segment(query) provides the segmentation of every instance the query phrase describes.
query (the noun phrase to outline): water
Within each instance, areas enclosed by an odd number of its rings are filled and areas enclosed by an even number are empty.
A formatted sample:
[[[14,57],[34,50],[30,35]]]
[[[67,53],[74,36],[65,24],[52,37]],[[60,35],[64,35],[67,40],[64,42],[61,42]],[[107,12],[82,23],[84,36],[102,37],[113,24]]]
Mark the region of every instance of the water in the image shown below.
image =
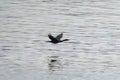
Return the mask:
[[[0,80],[120,80],[120,60],[119,62],[120,56],[120,16],[120,1],[118,0],[60,0],[5,0],[1,0],[0,3]],[[47,36],[51,32],[54,36],[62,32],[64,32],[64,38],[70,39],[70,41],[62,42],[64,43],[54,44],[45,42],[49,40]]]

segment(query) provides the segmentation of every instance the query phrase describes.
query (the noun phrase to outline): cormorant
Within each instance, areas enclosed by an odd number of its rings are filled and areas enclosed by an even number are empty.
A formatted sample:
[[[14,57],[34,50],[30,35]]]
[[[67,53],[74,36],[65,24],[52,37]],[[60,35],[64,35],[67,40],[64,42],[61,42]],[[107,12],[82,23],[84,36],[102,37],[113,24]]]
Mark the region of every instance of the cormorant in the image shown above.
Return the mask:
[[[50,34],[48,34],[48,36],[51,41],[47,41],[50,42],[51,42],[55,44],[60,42],[67,41],[70,39],[65,39],[61,40],[62,36],[63,38],[63,33],[62,33],[60,34],[55,37],[54,37]]]

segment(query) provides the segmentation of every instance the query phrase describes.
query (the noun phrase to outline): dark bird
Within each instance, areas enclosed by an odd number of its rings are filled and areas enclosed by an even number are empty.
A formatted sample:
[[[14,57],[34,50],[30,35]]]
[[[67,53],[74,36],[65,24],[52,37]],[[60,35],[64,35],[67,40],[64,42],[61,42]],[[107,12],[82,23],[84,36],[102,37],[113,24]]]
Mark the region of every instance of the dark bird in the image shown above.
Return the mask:
[[[50,34],[48,34],[48,36],[51,41],[47,41],[50,42],[51,42],[55,44],[60,42],[67,41],[70,39],[65,39],[61,40],[62,36],[63,38],[63,33],[60,34],[55,37]]]

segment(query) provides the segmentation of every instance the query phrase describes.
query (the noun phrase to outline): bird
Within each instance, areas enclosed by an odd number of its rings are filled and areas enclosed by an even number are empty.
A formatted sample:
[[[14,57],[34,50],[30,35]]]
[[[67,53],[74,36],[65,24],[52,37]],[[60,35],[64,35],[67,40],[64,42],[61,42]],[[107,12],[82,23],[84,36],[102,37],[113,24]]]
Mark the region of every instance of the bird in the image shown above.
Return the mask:
[[[62,36],[63,38],[63,33],[60,34],[55,37],[51,35],[53,34],[51,34],[49,32],[48,37],[51,41],[47,41],[55,44],[58,43],[65,41],[68,41],[70,39],[65,39],[61,40]]]

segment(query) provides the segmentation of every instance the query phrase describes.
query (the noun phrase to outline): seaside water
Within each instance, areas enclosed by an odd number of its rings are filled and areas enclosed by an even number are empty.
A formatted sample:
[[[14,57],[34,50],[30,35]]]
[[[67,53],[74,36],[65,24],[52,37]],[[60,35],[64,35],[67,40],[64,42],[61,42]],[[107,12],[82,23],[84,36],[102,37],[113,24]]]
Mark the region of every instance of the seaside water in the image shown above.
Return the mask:
[[[1,0],[0,3],[0,80],[120,80],[120,22],[120,0]],[[67,38],[71,40],[58,44],[54,44],[45,42],[49,40],[47,36],[51,32],[54,36],[62,32],[64,33],[63,38]]]

